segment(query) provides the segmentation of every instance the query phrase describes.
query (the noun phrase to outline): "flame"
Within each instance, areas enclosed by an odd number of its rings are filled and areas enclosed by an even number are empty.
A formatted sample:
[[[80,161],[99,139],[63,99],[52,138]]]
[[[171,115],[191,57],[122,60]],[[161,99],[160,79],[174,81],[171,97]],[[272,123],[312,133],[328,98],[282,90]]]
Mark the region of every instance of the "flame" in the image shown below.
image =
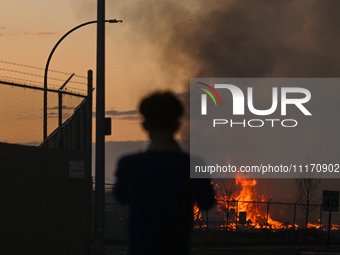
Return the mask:
[[[270,213],[267,214],[266,208],[262,208],[264,204],[251,203],[241,202],[239,204],[239,211],[247,211],[247,221],[252,223],[252,226],[256,228],[269,227],[277,229],[278,228],[283,228],[283,224],[279,222],[272,219]],[[257,201],[257,195],[255,190],[257,182],[255,179],[241,179],[236,179],[236,183],[240,185],[242,189],[241,190],[238,198],[242,201]],[[260,202],[268,202],[263,195]]]
[[[239,174],[238,178],[232,179],[223,179],[221,183],[214,181],[210,181],[215,190],[215,197],[217,201],[216,211],[220,213],[224,216],[224,224],[220,225],[209,225],[209,229],[235,229],[238,227],[243,227],[259,229],[262,228],[268,228],[273,231],[281,229],[286,229],[291,228],[298,229],[299,227],[295,222],[295,225],[285,222],[281,222],[274,220],[268,209],[271,198],[264,195],[257,194],[257,183],[256,179],[250,179],[245,176],[240,176]],[[200,221],[200,223],[194,227],[195,229],[202,228],[206,228],[207,226],[202,220],[202,215],[199,207],[195,204],[193,209],[194,219]],[[240,220],[239,218],[240,212],[246,212],[246,220],[245,224],[240,224]],[[320,223],[314,224],[308,223],[307,228],[320,229]],[[332,224],[331,230],[340,230],[340,225]],[[327,227],[326,225],[321,228],[327,231]]]
[[[307,226],[307,228],[311,228],[320,229],[320,224],[314,224],[308,223]]]
[[[246,212],[246,226],[254,228],[264,228],[279,229],[293,227],[289,224],[284,224],[278,221],[272,219],[272,217],[268,211],[267,215],[267,208],[266,203],[269,199],[263,196],[260,198],[260,202],[264,202],[265,203],[256,203],[244,202],[247,201],[259,201],[259,198],[256,192],[256,187],[257,183],[256,179],[235,178],[235,184],[238,188],[238,191],[236,191],[232,194],[225,194],[228,192],[216,192],[216,198],[218,202],[217,211],[229,216],[232,211],[237,213],[242,212]],[[236,224],[235,219],[228,222],[226,222],[226,227],[236,228]],[[222,186],[215,183],[215,190],[219,190]]]
[[[332,224],[331,230],[340,230],[340,225],[334,224]]]
[[[195,202],[193,209],[193,216],[194,220],[198,220],[201,219],[202,216],[200,211],[199,208]]]

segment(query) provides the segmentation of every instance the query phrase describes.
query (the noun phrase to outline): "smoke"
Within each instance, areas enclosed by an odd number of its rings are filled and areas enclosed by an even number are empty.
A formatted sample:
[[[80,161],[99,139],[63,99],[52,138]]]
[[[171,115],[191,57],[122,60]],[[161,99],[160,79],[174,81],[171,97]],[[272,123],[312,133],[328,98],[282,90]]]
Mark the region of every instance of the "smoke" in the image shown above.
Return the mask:
[[[340,2],[336,0],[281,0],[277,1],[267,0],[213,0],[209,1],[199,0],[182,1],[178,0],[127,0],[123,1],[113,0],[106,3],[106,17],[121,19],[125,22],[120,26],[114,25],[107,30],[109,40],[114,39],[117,50],[112,58],[116,61],[120,61],[121,68],[126,70],[129,66],[135,66],[134,70],[129,70],[130,77],[124,79],[131,84],[137,81],[133,77],[147,73],[150,78],[143,77],[140,88],[146,86],[150,83],[167,84],[168,88],[188,87],[189,78],[196,77],[338,77],[339,64],[339,40],[340,18],[338,14],[340,10]],[[83,21],[96,18],[96,0],[75,0],[70,3],[76,17]],[[112,68],[119,70],[119,66],[115,66],[111,63]]]
[[[339,18],[340,2],[336,0],[282,0],[278,1],[264,0],[243,0],[185,1],[163,1],[147,0],[131,1],[120,2],[111,0],[108,4],[109,12],[119,16],[129,27],[129,33],[133,33],[135,37],[148,41],[159,54],[157,61],[169,79],[170,75],[174,81],[187,83],[190,77],[338,77],[339,61],[337,44],[339,40]]]
[[[117,50],[115,57],[130,74],[124,77],[124,85],[135,84],[133,91],[129,90],[130,96],[140,97],[141,91],[153,84],[166,84],[167,88],[183,87],[188,90],[190,78],[195,77],[339,77],[340,63],[339,33],[340,29],[340,1],[334,0],[215,0],[208,1],[200,0],[181,1],[177,0],[128,0],[122,1],[112,0],[107,2],[107,18],[124,19],[121,28],[107,29],[107,33],[114,30],[114,37],[123,47]],[[294,187],[286,184],[285,180],[274,182],[259,180],[259,188],[264,193],[276,195],[277,187],[282,188],[294,200]],[[87,15],[89,20],[95,17],[95,0],[79,0],[72,2],[75,10],[82,19]],[[149,77],[140,75],[145,72]],[[184,136],[189,136],[189,132],[185,132]],[[147,70],[145,66],[153,66]],[[308,156],[302,154],[302,159]],[[155,70],[152,74],[149,70]]]
[[[170,87],[180,83],[182,87],[188,88],[189,78],[196,77],[339,77],[340,62],[338,45],[340,25],[340,2],[336,0],[281,0],[277,1],[267,0],[216,0],[208,1],[198,0],[194,1],[164,0],[128,0],[124,1],[107,1],[107,17],[123,19],[124,32],[122,36],[125,44],[129,45],[129,50],[133,52],[133,61],[146,51],[150,52],[147,64],[156,63],[157,68],[157,75],[162,76],[162,82]],[[149,83],[140,79],[141,88]],[[143,52],[135,52],[142,48]],[[265,94],[260,91],[255,93]]]
[[[113,39],[114,54],[108,57],[110,69],[116,70],[115,77],[118,82],[124,82],[127,87],[137,83],[139,87],[129,92],[132,101],[141,96],[145,87],[153,89],[158,87],[184,90],[188,88],[190,78],[195,77],[339,77],[339,49],[338,45],[340,24],[340,2],[336,0],[219,0],[190,0],[186,1],[174,0],[111,0],[106,3],[106,17],[122,19],[124,24],[108,25],[107,31],[108,49]],[[76,17],[82,21],[96,19],[96,0],[75,0],[70,2]]]

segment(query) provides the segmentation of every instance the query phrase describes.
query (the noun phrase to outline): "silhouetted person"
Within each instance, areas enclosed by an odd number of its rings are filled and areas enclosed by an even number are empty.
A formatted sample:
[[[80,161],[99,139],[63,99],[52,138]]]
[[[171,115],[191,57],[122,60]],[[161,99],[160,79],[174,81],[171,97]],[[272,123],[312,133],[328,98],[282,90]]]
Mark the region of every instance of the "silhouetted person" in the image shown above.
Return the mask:
[[[148,151],[120,158],[116,174],[117,180],[113,191],[117,200],[130,206],[128,225],[128,230],[130,254],[145,254],[149,255],[158,254],[190,254],[189,245],[189,238],[193,223],[193,205],[196,201],[201,209],[207,209],[215,203],[214,192],[208,179],[190,179],[190,159],[188,154],[182,152],[174,137],[174,133],[178,130],[180,117],[183,113],[183,108],[179,100],[171,92],[155,93],[142,101],[139,109],[144,118],[143,126],[149,134],[151,142]]]

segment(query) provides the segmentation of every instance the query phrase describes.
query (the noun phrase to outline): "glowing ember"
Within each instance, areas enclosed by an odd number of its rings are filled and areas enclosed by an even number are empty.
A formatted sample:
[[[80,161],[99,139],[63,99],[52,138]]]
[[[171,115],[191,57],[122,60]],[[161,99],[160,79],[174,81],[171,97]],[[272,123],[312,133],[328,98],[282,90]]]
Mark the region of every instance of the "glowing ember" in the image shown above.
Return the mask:
[[[194,220],[202,219],[201,218],[201,212],[199,210],[199,206],[198,208],[197,204],[194,204],[193,212],[193,216]]]
[[[308,223],[307,227],[309,228],[313,228],[318,229],[320,228],[320,224],[314,224]]]
[[[340,230],[340,225],[334,224],[333,224],[331,228],[331,230]]]

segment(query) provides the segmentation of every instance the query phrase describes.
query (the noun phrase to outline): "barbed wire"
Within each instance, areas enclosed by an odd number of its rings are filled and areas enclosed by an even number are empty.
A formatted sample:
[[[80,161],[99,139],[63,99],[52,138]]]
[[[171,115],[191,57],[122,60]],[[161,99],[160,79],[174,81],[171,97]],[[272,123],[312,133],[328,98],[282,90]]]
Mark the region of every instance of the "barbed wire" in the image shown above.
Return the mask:
[[[7,81],[5,79],[7,78],[11,80],[12,81],[20,80],[21,81],[27,82],[41,84],[45,84],[42,82],[32,80],[17,78],[16,77],[6,76],[0,75],[0,77],[6,78],[1,80]],[[49,84],[49,86],[58,87],[60,87],[60,85],[53,84]]]
[[[35,84],[39,84],[40,87],[40,84],[45,84],[42,82],[36,81],[24,79],[7,76],[4,76],[0,75],[0,77],[6,78],[10,79],[11,80],[2,79],[0,78],[0,81],[16,81],[18,80]],[[87,90],[75,88],[73,87],[68,87],[63,89],[64,90],[71,90],[71,91],[75,90],[83,93],[87,93]],[[49,84],[49,86],[55,88],[57,91],[60,87],[60,85],[53,84]],[[30,85],[29,83],[28,85]],[[43,87],[42,85],[41,87]]]
[[[76,91],[81,92],[86,94],[87,92],[87,90],[84,90],[72,87],[68,87],[62,90],[72,91]]]
[[[43,89],[43,86],[35,84],[22,82],[14,82],[10,80],[2,79],[0,79],[0,85],[2,85],[1,82],[11,82],[15,84],[22,85],[24,85],[30,87],[34,89],[35,88],[39,88]],[[66,91],[72,93],[78,94],[82,96],[86,95],[87,94],[87,90],[80,89],[72,87],[69,87],[64,89],[61,91]],[[52,87],[55,91],[59,90],[60,86],[61,85],[51,85],[50,88]],[[27,81],[29,80],[26,80],[22,79],[22,80]],[[0,76],[0,77],[4,77],[5,76]],[[72,95],[71,96],[72,98]]]
[[[21,64],[5,61],[0,60],[1,63],[9,64],[19,66],[26,67],[39,70],[45,70],[44,68],[36,67],[28,65]],[[52,72],[58,73],[66,75],[71,75],[71,73],[68,73],[60,71],[52,70],[50,69],[47,71]],[[87,77],[79,75],[73,75],[76,77],[83,78],[87,79]]]
[[[44,78],[44,76],[35,74],[28,73],[14,70],[2,68],[0,68],[0,70],[11,72],[25,74],[25,75],[29,75],[37,77],[41,77]],[[69,81],[69,83],[74,83],[78,84],[87,85],[87,83],[73,81]],[[64,79],[60,79],[51,77],[47,79],[55,80],[60,81],[66,82],[65,81]]]

